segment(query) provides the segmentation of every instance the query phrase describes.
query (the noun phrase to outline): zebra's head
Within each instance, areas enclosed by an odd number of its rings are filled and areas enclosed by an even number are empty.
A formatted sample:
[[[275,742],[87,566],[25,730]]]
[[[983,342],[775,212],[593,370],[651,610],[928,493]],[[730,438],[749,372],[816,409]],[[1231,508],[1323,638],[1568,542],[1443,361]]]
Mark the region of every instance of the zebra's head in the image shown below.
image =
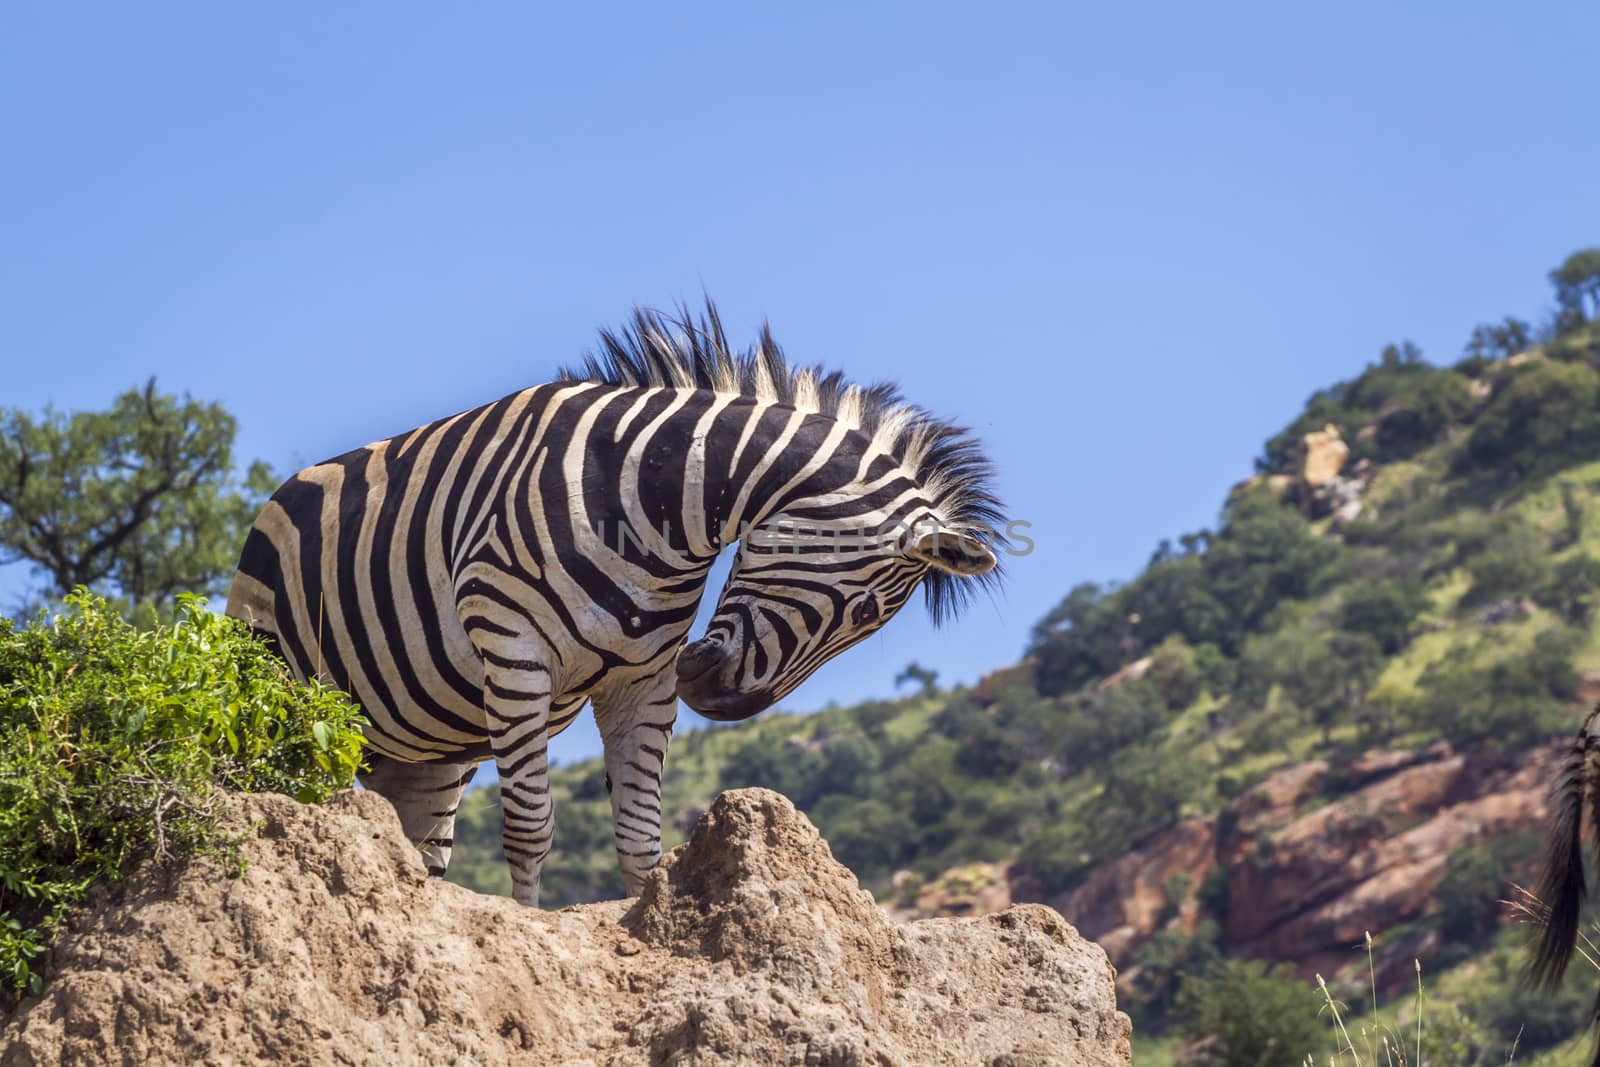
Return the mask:
[[[953,612],[975,588],[994,584],[1000,572],[991,545],[1001,543],[1002,508],[992,488],[992,467],[971,432],[904,400],[892,384],[853,385],[840,373],[790,365],[765,326],[756,345],[740,354],[729,345],[716,310],[709,301],[698,321],[686,306],[674,317],[641,308],[620,333],[602,332],[601,350],[564,378],[622,387],[702,394],[695,412],[694,472],[702,478],[716,449],[738,484],[681,493],[686,505],[698,499],[704,509],[684,511],[720,523],[715,539],[696,542],[710,548],[740,531],[738,554],[705,637],[682,648],[676,662],[678,695],[690,706],[713,720],[736,720],[755,715],[795,689],[823,663],[878,630],[922,586],[935,622]],[[769,520],[784,510],[808,535]],[[747,515],[757,530],[743,530]]]
[[[901,609],[920,583],[980,578],[996,569],[998,559],[981,537],[941,527],[853,538],[838,530],[785,531],[780,527],[745,536],[704,638],[684,646],[676,662],[679,698],[705,717],[720,721],[742,720],[764,710],[795,689],[822,664],[878,630]]]

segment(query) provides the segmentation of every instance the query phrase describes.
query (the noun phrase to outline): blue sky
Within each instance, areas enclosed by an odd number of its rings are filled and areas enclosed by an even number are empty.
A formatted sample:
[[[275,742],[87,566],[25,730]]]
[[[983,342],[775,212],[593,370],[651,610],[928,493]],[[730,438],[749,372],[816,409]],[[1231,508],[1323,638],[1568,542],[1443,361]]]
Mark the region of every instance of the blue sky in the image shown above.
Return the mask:
[[[897,378],[911,399],[974,426],[988,443],[1013,515],[1032,523],[1036,552],[1012,563],[1009,589],[941,632],[911,612],[824,669],[786,703],[795,711],[892,692],[895,673],[913,658],[963,682],[1019,656],[1032,624],[1076,582],[1136,574],[1158,539],[1212,524],[1227,489],[1312,390],[1355,372],[1387,342],[1410,337],[1434,360],[1453,360],[1475,322],[1547,308],[1546,271],[1575,247],[1600,242],[1600,94],[1592,77],[1600,10],[1591,4],[1101,5],[572,5],[476,4],[68,5],[12,3],[0,13],[0,340],[5,406],[95,407],[154,373],[163,387],[222,401],[240,417],[239,455],[265,458],[283,472],[543,380],[633,306],[713,294],[741,343],[765,316],[794,359],[840,367],[858,379]],[[568,759],[596,749],[587,723],[557,744]]]

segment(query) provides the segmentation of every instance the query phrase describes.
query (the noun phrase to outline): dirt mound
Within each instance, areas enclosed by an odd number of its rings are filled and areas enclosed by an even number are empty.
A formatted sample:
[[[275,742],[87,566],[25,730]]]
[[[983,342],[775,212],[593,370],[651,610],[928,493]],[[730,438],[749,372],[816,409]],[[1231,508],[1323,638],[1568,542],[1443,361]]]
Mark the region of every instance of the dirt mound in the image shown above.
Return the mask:
[[[355,791],[313,809],[276,796],[232,800],[231,820],[259,831],[244,847],[249,867],[236,878],[208,859],[175,869],[152,866],[99,893],[58,944],[50,987],[0,1020],[0,1065],[132,1063],[503,1064],[1127,1064],[1129,1021],[1114,1008],[1113,973],[1103,953],[1048,908],[1031,904],[986,917],[892,925],[787,799],[760,789],[719,796],[686,844],[667,856],[639,899],[540,913],[428,878],[386,801]]]

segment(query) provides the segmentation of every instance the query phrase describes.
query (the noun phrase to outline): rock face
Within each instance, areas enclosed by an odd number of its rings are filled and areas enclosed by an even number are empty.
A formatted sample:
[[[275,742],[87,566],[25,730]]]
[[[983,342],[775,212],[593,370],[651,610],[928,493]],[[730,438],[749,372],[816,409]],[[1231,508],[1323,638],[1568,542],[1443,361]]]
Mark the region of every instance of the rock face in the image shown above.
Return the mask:
[[[1332,769],[1321,760],[1284,768],[1233,801],[1219,815],[1187,819],[1095,871],[1077,889],[1054,903],[1089,935],[1101,943],[1129,980],[1132,951],[1156,930],[1173,923],[1192,931],[1202,909],[1198,894],[1209,878],[1226,899],[1221,929],[1231,954],[1293,961],[1304,974],[1331,974],[1358,960],[1353,950],[1370,930],[1376,935],[1403,925],[1428,910],[1452,852],[1507,833],[1544,830],[1547,789],[1561,761],[1561,745],[1538,749],[1520,763],[1508,763],[1492,752],[1465,756],[1441,741],[1418,751],[1373,752],[1341,769],[1338,801],[1315,803]],[[1391,975],[1378,963],[1379,987],[1405,987],[1414,980],[1412,956],[1426,953],[1428,945],[1412,945],[1394,957]]]
[[[1046,906],[1024,905],[980,918],[891,924],[790,802],[766,790],[740,790],[719,796],[687,842],[665,858],[638,899],[542,913],[428,878],[387,803],[371,793],[348,792],[317,808],[273,796],[233,799],[228,818],[241,829],[262,828],[243,848],[249,867],[237,878],[205,858],[175,869],[150,865],[99,893],[57,945],[50,986],[0,1019],[0,1065],[194,1063],[460,1064],[1128,1064],[1129,1020],[1115,1009],[1112,971],[1104,954]]]

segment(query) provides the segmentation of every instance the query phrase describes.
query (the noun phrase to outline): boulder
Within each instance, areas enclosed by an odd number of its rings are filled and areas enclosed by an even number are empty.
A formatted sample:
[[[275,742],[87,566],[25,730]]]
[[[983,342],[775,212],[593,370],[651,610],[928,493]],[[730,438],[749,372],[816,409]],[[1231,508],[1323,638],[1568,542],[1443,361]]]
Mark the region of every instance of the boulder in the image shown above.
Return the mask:
[[[1303,454],[1301,481],[1304,486],[1314,490],[1327,484],[1339,475],[1350,452],[1349,446],[1343,441],[1338,427],[1329,423],[1323,430],[1309,432],[1302,438]]]

